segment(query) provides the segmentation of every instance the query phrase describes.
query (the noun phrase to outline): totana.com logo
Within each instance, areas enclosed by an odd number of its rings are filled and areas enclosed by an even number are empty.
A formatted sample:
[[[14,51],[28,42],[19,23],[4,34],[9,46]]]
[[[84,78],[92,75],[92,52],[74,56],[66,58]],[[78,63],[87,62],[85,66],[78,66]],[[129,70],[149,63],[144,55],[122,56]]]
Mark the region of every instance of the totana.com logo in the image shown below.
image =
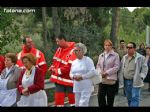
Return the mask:
[[[35,11],[35,9],[31,9],[27,8],[23,9],[18,9],[8,8],[4,8],[4,12],[7,13],[34,13]]]

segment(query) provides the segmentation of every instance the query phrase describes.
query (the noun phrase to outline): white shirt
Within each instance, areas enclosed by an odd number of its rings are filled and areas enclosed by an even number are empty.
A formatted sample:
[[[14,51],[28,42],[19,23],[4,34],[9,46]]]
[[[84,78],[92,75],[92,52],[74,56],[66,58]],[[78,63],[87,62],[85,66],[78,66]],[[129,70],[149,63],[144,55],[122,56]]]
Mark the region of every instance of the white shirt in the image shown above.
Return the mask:
[[[105,56],[105,59],[107,59],[107,57],[108,57],[110,53],[104,52]]]
[[[83,57],[83,58],[79,60],[79,59],[74,60],[71,67],[70,76],[71,78],[76,75],[81,75],[83,79],[84,80],[78,81],[74,80],[73,92],[82,92],[80,91],[89,92],[94,91],[94,87],[90,78],[94,75],[95,69],[94,64],[91,58],[84,56]],[[91,73],[92,72],[94,73]]]

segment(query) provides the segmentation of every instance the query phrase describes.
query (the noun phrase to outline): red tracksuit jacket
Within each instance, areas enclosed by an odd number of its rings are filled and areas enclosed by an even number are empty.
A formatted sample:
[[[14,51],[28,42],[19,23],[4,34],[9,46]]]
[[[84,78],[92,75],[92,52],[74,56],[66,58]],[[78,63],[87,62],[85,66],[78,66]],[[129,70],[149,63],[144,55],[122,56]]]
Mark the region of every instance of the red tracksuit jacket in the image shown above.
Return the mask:
[[[53,58],[53,62],[50,68],[50,69],[54,68],[57,69],[57,73],[52,72],[50,79],[51,82],[57,83],[63,85],[69,86],[73,86],[73,81],[71,80],[69,75],[72,62],[72,61],[76,59],[76,57],[73,51],[75,43],[73,42],[68,42],[69,47],[67,48],[60,48],[60,47],[57,49],[55,54]]]
[[[26,48],[23,46],[22,49],[22,51],[17,54],[18,59],[17,64],[20,68],[24,68],[24,66],[21,60],[21,57],[25,56],[23,55],[27,53],[32,53],[35,57],[36,55],[37,61],[36,62],[36,66],[40,68],[42,70],[42,74],[45,76],[47,71],[47,67],[48,68],[46,63],[45,58],[43,53],[37,49],[33,47],[32,48],[30,51],[31,52],[27,52]]]
[[[5,61],[4,57],[2,56],[0,56],[0,75],[2,71],[5,67],[4,61]]]

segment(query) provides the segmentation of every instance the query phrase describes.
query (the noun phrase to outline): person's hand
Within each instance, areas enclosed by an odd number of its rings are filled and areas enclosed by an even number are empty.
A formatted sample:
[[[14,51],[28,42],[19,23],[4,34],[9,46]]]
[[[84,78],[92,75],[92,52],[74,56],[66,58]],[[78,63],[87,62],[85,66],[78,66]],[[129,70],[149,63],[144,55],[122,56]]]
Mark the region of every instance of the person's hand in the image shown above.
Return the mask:
[[[77,81],[83,80],[83,79],[81,75],[76,75],[78,76],[74,76],[73,80],[74,79]]]
[[[52,70],[53,73],[58,74],[58,69],[54,68]]]
[[[22,90],[22,94],[25,96],[28,96],[29,94],[28,88],[26,88]]]
[[[48,74],[52,74],[51,73],[50,67],[47,71]]]
[[[48,70],[48,73],[51,74],[52,73],[57,74],[58,72],[58,70],[56,68],[52,67],[51,66]]]
[[[103,71],[101,73],[103,79],[105,76],[105,72]]]
[[[50,72],[52,72],[55,67],[53,66],[52,66],[47,70]]]
[[[102,78],[105,78],[108,74],[106,72],[102,72]]]
[[[82,76],[79,76],[78,78],[79,82],[81,80],[83,80]]]

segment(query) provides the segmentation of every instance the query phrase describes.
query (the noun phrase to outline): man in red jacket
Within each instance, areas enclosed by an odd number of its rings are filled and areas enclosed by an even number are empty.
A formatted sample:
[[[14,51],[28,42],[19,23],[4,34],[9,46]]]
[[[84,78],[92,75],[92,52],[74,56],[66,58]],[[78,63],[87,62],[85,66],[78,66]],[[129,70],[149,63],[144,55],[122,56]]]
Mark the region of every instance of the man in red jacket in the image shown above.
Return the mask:
[[[55,106],[60,107],[64,106],[64,100],[66,91],[68,96],[70,106],[74,106],[75,102],[75,100],[73,90],[73,82],[70,78],[69,75],[72,62],[72,61],[76,59],[76,57],[73,51],[75,43],[73,42],[67,42],[65,36],[61,34],[57,37],[56,38],[56,42],[59,47],[56,51],[53,58],[53,62],[49,69],[51,72],[51,74],[50,81],[55,83],[56,86],[55,91]]]
[[[5,62],[4,56],[0,55],[0,75],[2,71],[5,67],[4,60]]]
[[[25,36],[23,40],[24,45],[22,47],[22,51],[17,54],[18,59],[17,64],[20,68],[24,68],[24,66],[21,60],[22,57],[27,53],[32,53],[35,57],[36,55],[37,61],[36,62],[36,66],[40,68],[42,72],[42,76],[43,74],[45,77],[47,70],[47,66],[44,55],[42,52],[34,47],[32,40],[29,36]]]

